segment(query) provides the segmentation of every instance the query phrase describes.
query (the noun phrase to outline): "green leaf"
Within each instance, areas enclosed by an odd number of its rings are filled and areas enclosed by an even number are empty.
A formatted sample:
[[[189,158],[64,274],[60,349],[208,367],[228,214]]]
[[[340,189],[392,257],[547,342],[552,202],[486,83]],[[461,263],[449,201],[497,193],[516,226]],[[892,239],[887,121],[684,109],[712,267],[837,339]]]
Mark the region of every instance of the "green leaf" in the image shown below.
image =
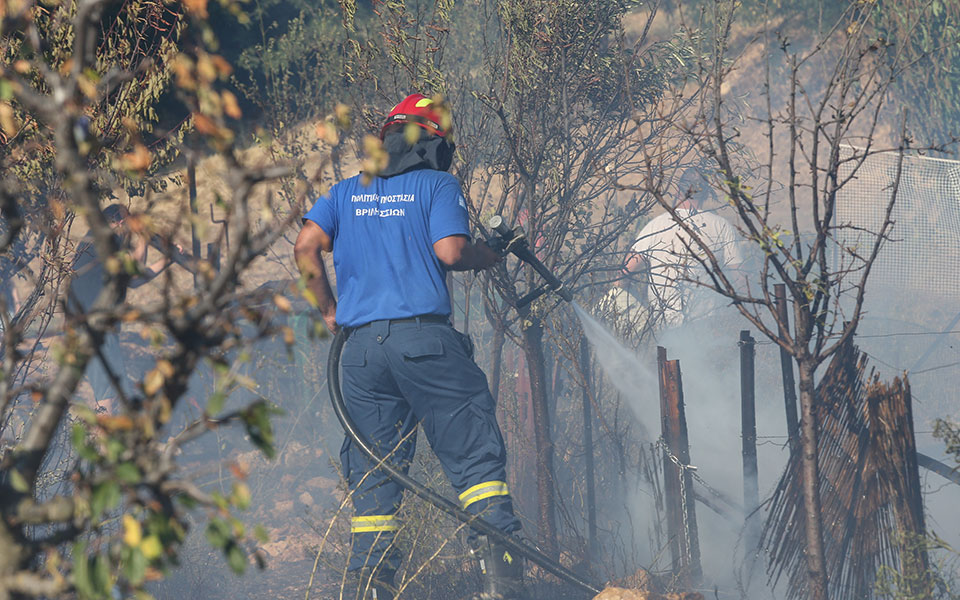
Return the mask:
[[[111,576],[109,559],[104,555],[98,554],[94,559],[92,578],[94,590],[98,597],[105,598],[109,597],[113,583],[112,576]]]
[[[86,445],[86,430],[80,423],[74,423],[71,430],[71,441],[74,448],[79,450],[82,446]]]
[[[177,497],[177,499],[180,503],[185,509],[190,510],[196,507],[198,503],[195,499],[190,496],[184,494]]]
[[[119,484],[113,480],[103,482],[94,486],[91,496],[91,511],[94,518],[98,517],[106,510],[111,509],[117,505],[121,498],[121,493]]]
[[[126,556],[123,565],[123,573],[125,578],[134,586],[138,586],[143,583],[148,562],[142,551],[138,548],[127,548],[125,551]]]
[[[227,544],[231,542],[231,534],[229,526],[224,520],[215,518],[211,520],[206,529],[206,536],[210,544],[216,548],[225,549]]]
[[[221,493],[217,491],[213,491],[211,494],[211,498],[218,508],[219,508],[223,511],[228,511],[230,507],[230,503],[226,497]]]
[[[232,528],[232,533],[235,539],[242,539],[246,534],[245,525],[238,519],[231,517],[229,521]]]
[[[226,394],[222,391],[215,391],[209,398],[207,406],[207,413],[212,416],[220,413],[223,409],[226,398]]]
[[[232,498],[234,505],[241,510],[245,510],[250,506],[251,500],[251,493],[249,487],[243,482],[235,482],[232,487]]]
[[[247,558],[240,546],[233,542],[230,542],[225,550],[227,561],[229,566],[234,573],[238,575],[243,574],[247,565]]]
[[[26,493],[30,490],[30,485],[24,476],[17,469],[13,469],[10,473],[10,481],[13,488],[17,491],[22,493]]]
[[[270,415],[282,412],[269,406],[266,402],[258,402],[248,408],[243,417],[247,433],[250,437],[252,443],[270,459],[274,458],[276,452],[274,446],[274,437],[270,420]]]
[[[118,465],[115,470],[115,474],[118,480],[125,484],[134,485],[138,484],[141,480],[141,474],[137,466],[129,462],[125,462]]]
[[[73,575],[73,579],[74,585],[78,593],[81,598],[93,598],[95,594],[93,588],[90,569],[89,560],[86,554],[86,542],[77,542],[73,547],[72,555],[74,560]]]
[[[75,423],[72,428],[71,433],[72,446],[76,449],[81,458],[93,462],[97,461],[100,458],[98,453],[87,442],[87,429],[80,423]]]
[[[116,462],[121,454],[126,448],[124,444],[119,440],[115,438],[108,438],[106,445],[106,456],[108,461],[112,463]]]
[[[262,544],[266,544],[269,540],[269,536],[266,529],[261,523],[255,526],[253,534],[255,539]]]
[[[219,377],[222,377],[229,373],[230,367],[226,362],[214,362],[213,367],[215,375]]]
[[[0,100],[7,101],[13,98],[13,86],[8,80],[0,78]]]

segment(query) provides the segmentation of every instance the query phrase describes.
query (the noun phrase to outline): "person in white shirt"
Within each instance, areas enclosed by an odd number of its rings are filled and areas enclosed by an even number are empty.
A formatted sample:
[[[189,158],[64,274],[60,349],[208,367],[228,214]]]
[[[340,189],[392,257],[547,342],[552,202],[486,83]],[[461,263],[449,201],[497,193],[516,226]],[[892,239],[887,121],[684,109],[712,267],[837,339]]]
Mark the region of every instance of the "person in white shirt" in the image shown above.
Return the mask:
[[[640,297],[646,299],[650,318],[656,320],[656,324],[670,327],[708,316],[725,304],[724,298],[709,288],[712,281],[698,258],[706,260],[706,254],[696,240],[683,229],[668,211],[651,220],[640,232],[624,268],[625,275],[636,279],[641,292]],[[690,228],[715,257],[728,276],[737,271],[745,260],[737,232],[729,222],[703,205],[711,199],[711,191],[695,168],[688,168],[680,179],[679,190],[682,198],[675,207],[677,217]]]

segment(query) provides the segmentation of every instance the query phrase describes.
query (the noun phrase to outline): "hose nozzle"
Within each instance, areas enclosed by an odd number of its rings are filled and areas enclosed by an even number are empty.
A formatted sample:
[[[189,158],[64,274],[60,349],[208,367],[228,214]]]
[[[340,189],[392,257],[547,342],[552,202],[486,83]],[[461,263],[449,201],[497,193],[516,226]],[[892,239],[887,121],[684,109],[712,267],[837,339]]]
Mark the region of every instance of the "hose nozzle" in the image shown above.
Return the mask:
[[[519,227],[512,229],[506,224],[500,215],[493,215],[488,221],[488,226],[495,234],[487,243],[503,255],[511,253],[532,266],[535,271],[545,280],[545,284],[529,292],[518,301],[517,308],[523,308],[538,297],[549,291],[554,291],[565,301],[572,302],[572,294],[564,288],[563,284],[536,256],[529,246],[523,232]]]
[[[512,238],[514,234],[514,231],[508,227],[503,219],[500,215],[493,215],[488,221],[488,227],[497,233],[501,237],[507,239]]]

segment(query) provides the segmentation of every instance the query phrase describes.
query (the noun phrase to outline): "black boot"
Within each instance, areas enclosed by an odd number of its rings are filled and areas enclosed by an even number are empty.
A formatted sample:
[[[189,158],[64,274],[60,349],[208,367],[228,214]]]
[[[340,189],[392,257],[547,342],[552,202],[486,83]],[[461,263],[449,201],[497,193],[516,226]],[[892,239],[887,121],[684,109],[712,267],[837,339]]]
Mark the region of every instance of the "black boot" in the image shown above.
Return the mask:
[[[475,600],[527,600],[523,582],[523,561],[522,557],[502,544],[483,535],[479,535],[472,545],[471,552],[478,558],[483,580],[484,589],[482,593],[475,597]]]
[[[374,570],[369,567],[365,567],[352,573],[353,577],[348,579],[343,594],[344,600],[389,600],[394,600],[394,589],[393,584],[395,572],[383,570]]]

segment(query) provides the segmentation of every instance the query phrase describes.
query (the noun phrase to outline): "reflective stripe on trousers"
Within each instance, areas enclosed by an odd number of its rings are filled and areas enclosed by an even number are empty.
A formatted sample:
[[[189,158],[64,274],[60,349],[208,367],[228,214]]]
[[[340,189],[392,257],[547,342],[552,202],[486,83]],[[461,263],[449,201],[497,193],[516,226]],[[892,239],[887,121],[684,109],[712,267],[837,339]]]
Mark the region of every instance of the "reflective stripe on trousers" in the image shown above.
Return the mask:
[[[509,494],[506,482],[502,481],[488,481],[473,486],[468,489],[459,495],[459,498],[462,508],[466,510],[469,506],[481,500],[497,496],[507,496]]]
[[[351,519],[351,532],[356,533],[379,532],[393,532],[398,530],[400,525],[399,519],[393,515],[371,515],[367,516],[356,516]]]

